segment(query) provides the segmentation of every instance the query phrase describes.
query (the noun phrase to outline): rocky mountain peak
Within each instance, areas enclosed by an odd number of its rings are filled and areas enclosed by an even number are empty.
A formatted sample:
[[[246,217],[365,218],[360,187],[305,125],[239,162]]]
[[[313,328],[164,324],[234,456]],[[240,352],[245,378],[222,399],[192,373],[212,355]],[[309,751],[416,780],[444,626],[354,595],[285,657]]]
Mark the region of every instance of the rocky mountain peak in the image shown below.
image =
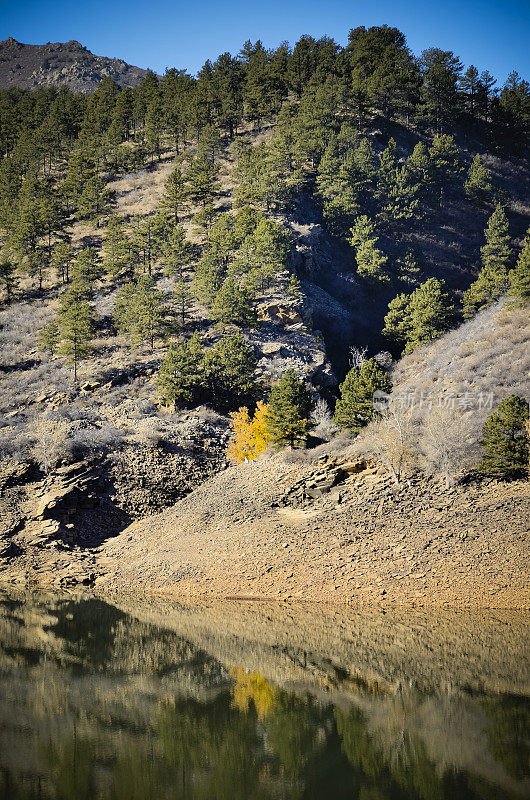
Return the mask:
[[[42,86],[67,86],[71,91],[89,93],[94,91],[103,78],[110,77],[117,85],[134,87],[138,85],[147,71],[131,65],[120,59],[95,55],[76,39],[65,43],[56,42],[39,45],[20,43],[11,36],[0,43],[0,89],[15,87],[23,89],[30,89]]]

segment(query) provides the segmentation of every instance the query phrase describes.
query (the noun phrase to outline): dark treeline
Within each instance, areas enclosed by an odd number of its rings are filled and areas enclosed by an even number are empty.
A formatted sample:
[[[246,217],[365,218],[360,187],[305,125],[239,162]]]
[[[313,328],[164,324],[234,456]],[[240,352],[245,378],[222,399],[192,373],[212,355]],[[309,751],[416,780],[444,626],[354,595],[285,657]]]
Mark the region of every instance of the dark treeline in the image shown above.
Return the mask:
[[[370,29],[358,28],[351,31],[344,49],[327,36],[317,40],[304,35],[292,49],[286,42],[269,51],[259,42],[246,42],[236,58],[225,52],[215,62],[207,61],[194,79],[183,70],[169,69],[161,79],[150,71],[136,89],[121,89],[105,77],[92,95],[73,94],[66,89],[43,88],[33,91],[11,89],[0,92],[0,147],[3,155],[10,155],[11,170],[22,176],[37,166],[46,174],[77,144],[91,151],[98,164],[116,169],[159,152],[161,136],[172,138],[177,151],[208,125],[215,125],[232,138],[243,123],[259,125],[276,115],[286,100],[304,100],[326,110],[335,118],[351,118],[360,129],[368,116],[376,112],[388,119],[401,119],[437,133],[450,132],[458,125],[487,127],[492,145],[513,149],[526,147],[530,109],[530,85],[513,71],[502,89],[496,88],[496,80],[488,71],[480,72],[472,65],[466,71],[456,54],[435,48],[426,49],[418,59],[411,52],[401,31],[385,26]],[[133,154],[123,145],[134,142],[140,151]],[[2,182],[9,184],[9,170],[3,169]]]

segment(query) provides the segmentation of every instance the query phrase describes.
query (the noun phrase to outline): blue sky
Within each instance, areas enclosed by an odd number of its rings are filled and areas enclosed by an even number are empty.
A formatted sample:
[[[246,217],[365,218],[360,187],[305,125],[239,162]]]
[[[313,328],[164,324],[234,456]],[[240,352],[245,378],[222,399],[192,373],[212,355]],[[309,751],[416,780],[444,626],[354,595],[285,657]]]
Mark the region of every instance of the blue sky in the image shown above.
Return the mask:
[[[472,63],[480,70],[487,68],[497,77],[501,85],[512,68],[530,80],[530,0],[438,0],[435,4],[429,0],[380,0],[374,5],[356,0],[266,0],[261,4],[255,0],[153,0],[149,2],[142,0],[77,0],[0,0],[0,40],[12,36],[22,42],[39,43],[77,39],[98,55],[115,56],[141,67],[150,67],[160,74],[171,65],[195,73],[206,60],[228,50],[235,55],[245,40],[261,38],[267,47],[277,46],[283,39],[294,43],[304,32],[316,37],[327,34],[344,45],[349,28],[385,24],[396,26],[405,33],[409,45],[416,54],[430,45],[452,50],[468,65]]]

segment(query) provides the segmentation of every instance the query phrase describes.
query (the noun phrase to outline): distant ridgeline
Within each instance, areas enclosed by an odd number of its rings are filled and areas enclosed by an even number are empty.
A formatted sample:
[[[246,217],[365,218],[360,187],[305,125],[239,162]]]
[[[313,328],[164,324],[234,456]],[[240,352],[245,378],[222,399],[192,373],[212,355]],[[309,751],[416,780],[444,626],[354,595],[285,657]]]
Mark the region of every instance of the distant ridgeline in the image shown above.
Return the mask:
[[[131,65],[120,59],[97,56],[75,40],[65,43],[49,43],[42,45],[23,44],[10,37],[0,43],[0,89],[16,87],[24,89],[33,89],[41,86],[66,87],[72,91],[88,93],[94,91],[103,78],[107,77],[122,87],[137,87],[147,71]]]

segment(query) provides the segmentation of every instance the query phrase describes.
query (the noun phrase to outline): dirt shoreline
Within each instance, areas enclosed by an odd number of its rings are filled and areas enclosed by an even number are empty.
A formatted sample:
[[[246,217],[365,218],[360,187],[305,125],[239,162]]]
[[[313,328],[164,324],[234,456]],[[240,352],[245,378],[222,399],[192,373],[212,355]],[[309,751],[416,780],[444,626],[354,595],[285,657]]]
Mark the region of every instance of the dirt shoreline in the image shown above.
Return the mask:
[[[530,512],[530,481],[501,482],[490,480],[445,488],[440,482],[417,476],[397,488],[381,467],[352,465],[335,458],[323,464],[292,464],[276,456],[220,472],[166,511],[134,523],[98,547],[64,546],[57,539],[40,546],[25,546],[22,533],[16,540],[21,552],[0,563],[0,584],[66,588],[84,585],[105,596],[145,596],[177,599],[204,598],[346,604],[352,607],[436,607],[468,609],[530,609],[530,550],[528,543]],[[331,474],[339,483],[329,487]]]

